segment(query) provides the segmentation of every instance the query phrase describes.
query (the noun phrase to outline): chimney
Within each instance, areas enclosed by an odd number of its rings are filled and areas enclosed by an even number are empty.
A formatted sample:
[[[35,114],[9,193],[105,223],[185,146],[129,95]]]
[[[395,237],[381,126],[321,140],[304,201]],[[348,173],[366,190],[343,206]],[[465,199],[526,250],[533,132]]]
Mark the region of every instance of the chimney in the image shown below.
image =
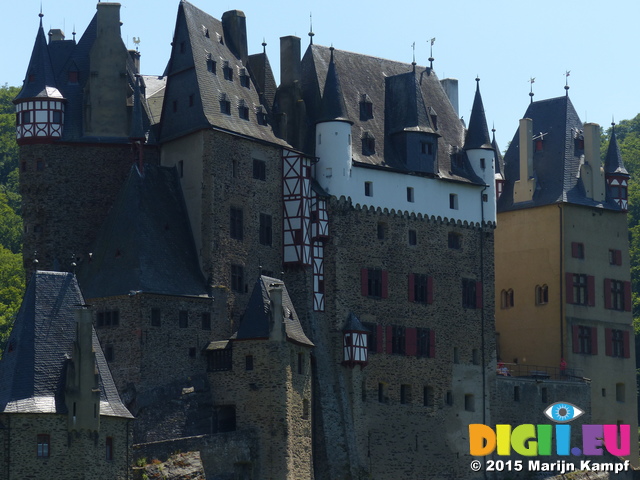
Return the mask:
[[[519,167],[520,179],[514,183],[514,203],[530,201],[533,199],[533,194],[535,186],[535,181],[533,177],[533,124],[532,120],[528,118],[520,119],[519,132]]]
[[[294,85],[295,82],[301,80],[301,64],[300,55],[301,53],[300,38],[295,36],[286,36],[280,38],[280,74],[281,86],[285,87]]]
[[[225,40],[228,47],[237,58],[241,59],[245,66],[247,63],[248,52],[247,43],[246,20],[245,14],[239,10],[232,10],[224,13],[222,17],[222,23]]]
[[[580,170],[580,174],[585,191],[587,197],[597,201],[603,201],[605,198],[605,185],[604,170],[601,165],[600,152],[600,126],[595,123],[587,123],[583,125],[584,139],[584,162],[581,166]]]
[[[270,339],[274,341],[282,341],[285,339],[284,324],[284,312],[282,303],[283,293],[283,284],[279,283],[275,284],[271,284],[269,294],[271,301],[273,319],[273,323],[270,336]]]
[[[140,74],[140,57],[141,55],[138,50],[128,50],[129,55],[134,65],[134,74]]]
[[[446,78],[441,80],[441,84],[447,96],[455,111],[457,116],[459,117],[458,87],[458,80],[453,78]]]
[[[121,3],[104,2],[99,2],[97,5],[97,37],[109,37],[115,39],[121,39],[121,34],[120,29],[121,25],[120,18],[120,11]]]
[[[48,32],[49,38],[49,42],[63,41],[65,38],[64,32],[60,29],[50,29],[49,34]]]

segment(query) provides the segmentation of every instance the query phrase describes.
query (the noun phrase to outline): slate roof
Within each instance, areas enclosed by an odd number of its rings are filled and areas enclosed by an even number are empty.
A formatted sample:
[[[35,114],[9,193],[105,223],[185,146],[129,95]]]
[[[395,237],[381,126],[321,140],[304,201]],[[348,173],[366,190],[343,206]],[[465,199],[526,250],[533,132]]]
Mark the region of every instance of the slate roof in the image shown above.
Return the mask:
[[[479,79],[476,79],[476,90],[468,127],[466,134],[464,147],[467,149],[492,149],[493,147],[489,135],[484,108],[479,88]]]
[[[495,138],[495,128],[492,131],[492,141],[491,143],[495,153],[495,175],[504,178],[503,171],[504,173],[504,160],[502,154]]]
[[[56,87],[56,82],[45,34],[43,28],[41,15],[40,23],[29,64],[22,89],[14,100],[14,104],[19,101],[33,98],[52,97],[61,99],[62,95]],[[29,81],[30,77],[34,80]]]
[[[606,155],[604,169],[607,174],[629,175],[629,174],[624,165],[622,157],[615,132],[615,126],[612,126],[611,132],[611,136]]]
[[[144,165],[144,174],[140,173],[137,166],[133,166],[112,207],[98,235],[96,243],[93,247],[91,260],[84,263],[78,273],[80,283],[87,298],[96,298],[127,294],[135,292],[193,296],[207,295],[205,280],[200,269],[189,220],[175,168],[148,165]]]
[[[240,84],[240,74],[244,68],[249,75],[248,66],[243,64],[229,48],[225,39],[222,22],[186,1],[182,0],[179,6],[171,58],[167,71],[168,76],[162,118],[161,141],[167,141],[200,129],[215,128],[286,147],[286,142],[276,137],[270,125],[260,125],[255,111],[261,104],[257,88],[252,78],[248,88]],[[249,120],[240,118],[239,113],[241,103],[249,109]],[[222,99],[230,101],[230,114],[221,112],[221,103]],[[232,80],[225,79],[223,68],[226,63],[232,72]],[[215,73],[209,71],[207,60],[215,61]],[[194,106],[187,107],[190,93],[194,95]],[[265,78],[273,78],[273,73],[264,71]],[[268,68],[268,62],[262,64],[262,68]],[[172,110],[175,101],[176,111]]]
[[[74,276],[70,273],[36,271],[31,278],[0,364],[0,413],[67,413],[64,396],[66,379],[67,363],[71,357],[76,334],[75,310],[84,300]],[[101,415],[133,418],[121,402],[94,329],[93,334],[93,346],[96,356],[96,366],[99,377]]]
[[[532,119],[534,138],[543,134],[543,150],[534,152],[533,165],[536,186],[532,201],[513,204],[513,196],[514,182],[519,179],[519,130],[517,130],[504,158],[505,182],[503,193],[497,203],[498,212],[559,203],[566,203],[620,210],[619,206],[609,199],[604,202],[599,202],[587,197],[580,176],[581,157],[585,151],[577,149],[576,139],[581,133],[583,126],[571,101],[567,95],[530,103],[523,117]]]
[[[79,41],[69,40],[54,41],[47,44],[41,20],[30,62],[22,89],[14,101],[19,101],[25,99],[44,95],[43,86],[54,87],[60,96],[66,98],[62,141],[95,141],[95,138],[85,137],[83,130],[84,103],[83,98],[86,85],[91,73],[90,64],[90,51],[96,39],[97,29],[97,13],[87,27]],[[135,66],[132,59],[127,55],[126,67],[130,91],[133,92],[135,85]],[[145,100],[143,104],[143,123],[145,130],[149,130],[151,113]],[[113,142],[127,142],[129,138],[100,138],[100,142],[104,143]],[[78,83],[69,83],[69,71],[78,71]],[[28,81],[30,72],[36,72],[36,81],[30,85]],[[142,94],[144,97],[145,93],[143,84]]]
[[[303,345],[314,346],[304,332],[286,287],[282,281],[271,277],[260,276],[257,280],[246,308],[238,330],[234,336],[236,340],[249,339],[265,339],[270,337],[271,313],[271,301],[269,293],[269,285],[274,284],[283,284],[282,295],[283,310],[285,317],[285,332],[288,340]]]
[[[389,123],[402,126],[403,130],[409,129],[427,131],[430,127],[438,136],[438,177],[465,182],[483,183],[470,168],[452,169],[451,157],[464,147],[465,129],[452,106],[434,70],[430,68],[419,66],[414,67],[408,64],[336,49],[333,51],[336,73],[339,78],[345,104],[347,119],[353,122],[352,133],[354,140],[353,157],[354,165],[388,168],[407,171],[392,152],[387,150],[388,146],[385,141],[385,127],[386,115],[394,112],[405,116]],[[302,87],[305,104],[312,124],[321,119],[321,102],[331,58],[331,51],[329,47],[311,44],[302,58]],[[406,74],[405,80],[396,82],[398,90],[407,89],[407,82],[412,82],[415,102],[413,108],[415,112],[413,125],[408,125],[407,113],[397,108],[385,113],[387,78]],[[375,154],[365,156],[357,146],[365,131],[377,141]],[[360,115],[360,102],[364,94],[373,104],[373,118],[362,119]],[[315,143],[311,135],[307,138],[306,151],[313,151]],[[437,131],[431,121],[431,114],[437,115]],[[398,91],[398,96],[407,95],[407,91]]]
[[[350,312],[348,316],[347,320],[343,329],[343,331],[368,332],[370,334],[370,330],[365,327],[354,313]]]

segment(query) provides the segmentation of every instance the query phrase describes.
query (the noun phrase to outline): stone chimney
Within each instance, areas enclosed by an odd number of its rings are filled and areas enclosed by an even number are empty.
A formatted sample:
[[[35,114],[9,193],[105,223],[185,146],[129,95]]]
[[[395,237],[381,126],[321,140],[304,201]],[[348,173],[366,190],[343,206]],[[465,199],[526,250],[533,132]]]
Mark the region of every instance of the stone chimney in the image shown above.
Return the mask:
[[[222,23],[225,40],[228,47],[234,54],[237,58],[241,59],[246,67],[248,55],[247,41],[246,20],[245,14],[239,10],[232,10],[224,13],[222,17]]]
[[[605,186],[604,169],[602,168],[600,156],[600,125],[593,123],[587,123],[583,125],[584,139],[584,161],[580,168],[580,175],[585,191],[586,196],[596,201],[603,201],[605,198]]]
[[[127,75],[127,64],[128,52],[121,39],[120,26],[120,3],[100,2],[97,6],[97,31],[96,38],[90,52],[90,77],[87,85],[85,99],[85,134],[89,136],[116,137],[128,137],[129,127],[127,105],[128,88]]]
[[[440,81],[440,82],[447,96],[455,111],[457,116],[459,117],[458,84],[458,80],[453,78],[446,78]]]
[[[281,86],[285,87],[294,85],[295,82],[300,81],[301,77],[301,41],[299,37],[293,36],[280,37],[280,74]]]
[[[273,323],[270,336],[270,340],[277,341],[283,341],[286,337],[284,319],[284,311],[282,303],[283,293],[283,284],[279,283],[269,285],[269,294],[271,301],[271,309],[273,317]]]
[[[49,42],[62,41],[66,38],[65,37],[64,32],[60,29],[50,29],[49,34],[48,32],[49,38]]]
[[[535,180],[533,177],[533,121],[528,118],[520,119],[519,132],[519,167],[520,179],[514,183],[514,203],[524,202],[532,200],[535,187]]]

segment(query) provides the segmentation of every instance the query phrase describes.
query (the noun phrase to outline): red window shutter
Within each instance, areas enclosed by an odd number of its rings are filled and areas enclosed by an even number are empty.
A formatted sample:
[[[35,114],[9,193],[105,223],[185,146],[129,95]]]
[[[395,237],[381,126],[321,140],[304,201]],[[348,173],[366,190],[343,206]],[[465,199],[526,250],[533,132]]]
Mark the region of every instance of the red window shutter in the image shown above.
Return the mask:
[[[571,245],[571,253],[573,258],[579,258],[579,243],[577,242],[572,242]]]
[[[610,356],[612,356],[612,329],[610,328],[605,328],[605,355]]]
[[[565,273],[565,282],[566,298],[566,302],[569,304],[573,304],[574,302],[573,277],[573,273]]]
[[[572,349],[573,353],[580,353],[579,334],[579,326],[575,325],[573,326],[572,327]]]
[[[606,309],[610,309],[612,308],[612,304],[611,299],[612,301],[611,292],[611,279],[605,278],[604,283],[604,299],[605,307]]]
[[[383,353],[384,350],[383,345],[384,345],[383,340],[383,326],[381,325],[377,325],[376,328],[376,352],[379,353]]]
[[[631,311],[632,309],[632,295],[631,282],[626,281],[628,282],[624,282],[624,301],[625,311]]]
[[[618,266],[622,265],[622,254],[621,250],[615,250],[615,262]]]
[[[386,329],[386,353],[391,354],[393,350],[393,327],[391,326],[387,326]]]
[[[478,281],[476,283],[476,307],[477,309],[481,309],[483,305],[483,301],[482,282]]]
[[[364,296],[368,296],[368,269],[362,267],[361,272],[361,294]]]
[[[588,299],[588,305],[591,306],[595,306],[595,276],[587,276]]]
[[[408,277],[408,296],[409,302],[414,302],[415,300],[415,292],[414,288],[415,284],[415,276],[412,272]]]
[[[624,349],[624,358],[630,358],[630,332],[625,330],[623,333]]]
[[[384,270],[382,270],[381,275],[381,279],[382,283],[381,287],[381,294],[382,298],[388,298],[388,271]]]
[[[597,327],[591,327],[591,354],[593,355],[597,355],[598,353],[597,332]]]
[[[405,331],[405,352],[407,356],[415,356],[417,347],[417,329],[412,327],[408,327]]]
[[[431,329],[430,328],[429,349],[429,358],[435,358],[436,354],[435,356],[436,348],[435,350],[436,345],[435,338],[435,330]]]
[[[427,303],[432,305],[433,301],[433,277],[429,276],[427,279]]]

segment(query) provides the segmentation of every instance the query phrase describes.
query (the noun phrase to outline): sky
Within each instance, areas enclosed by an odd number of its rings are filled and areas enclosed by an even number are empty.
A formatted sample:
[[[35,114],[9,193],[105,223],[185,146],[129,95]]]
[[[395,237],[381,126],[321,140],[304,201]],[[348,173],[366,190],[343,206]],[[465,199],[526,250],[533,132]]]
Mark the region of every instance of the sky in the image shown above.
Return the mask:
[[[530,101],[529,91],[532,85],[535,101],[565,95],[565,83],[568,79],[570,99],[583,122],[594,122],[608,128],[613,120],[633,119],[639,112],[640,63],[638,59],[640,4],[639,0],[620,0],[611,3],[591,0],[539,0],[535,2],[516,0],[449,0],[445,1],[383,0],[325,0],[321,3],[313,0],[190,0],[194,4],[219,20],[225,11],[236,9],[244,12],[247,19],[249,54],[261,52],[263,40],[274,72],[279,79],[279,37],[293,34],[302,38],[303,53],[309,42],[310,22],[313,26],[313,43],[411,64],[414,49],[417,65],[428,66],[430,39],[436,38],[433,46],[434,68],[439,78],[456,78],[459,82],[459,114],[468,121],[478,76],[489,128],[495,127],[498,144],[504,150],[516,131]],[[38,14],[42,8],[45,33],[51,28],[61,28],[69,39],[75,29],[78,40],[95,13],[96,0],[5,0],[0,21],[0,85],[22,86],[39,22]],[[142,74],[162,74],[168,60],[179,0],[121,0],[122,39],[129,48],[135,48],[133,37],[140,38]]]

